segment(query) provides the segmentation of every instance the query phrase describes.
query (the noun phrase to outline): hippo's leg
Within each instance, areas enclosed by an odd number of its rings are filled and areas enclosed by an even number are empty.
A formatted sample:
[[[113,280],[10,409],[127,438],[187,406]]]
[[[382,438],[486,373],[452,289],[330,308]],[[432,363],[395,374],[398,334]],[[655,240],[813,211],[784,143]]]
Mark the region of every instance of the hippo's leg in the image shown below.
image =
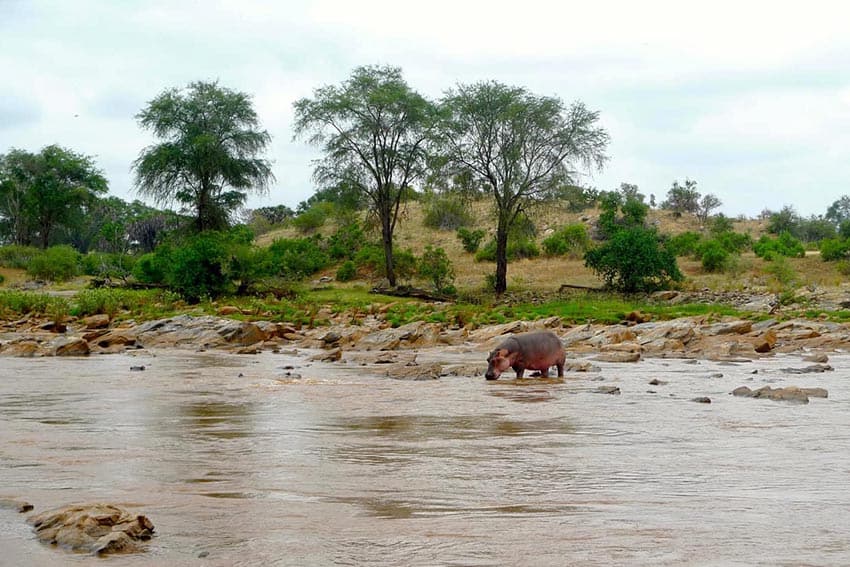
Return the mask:
[[[519,379],[523,377],[524,371],[526,369],[522,366],[514,366],[513,369],[516,373],[516,378]]]
[[[561,361],[557,363],[557,374],[559,378],[563,378],[564,376],[564,361]]]

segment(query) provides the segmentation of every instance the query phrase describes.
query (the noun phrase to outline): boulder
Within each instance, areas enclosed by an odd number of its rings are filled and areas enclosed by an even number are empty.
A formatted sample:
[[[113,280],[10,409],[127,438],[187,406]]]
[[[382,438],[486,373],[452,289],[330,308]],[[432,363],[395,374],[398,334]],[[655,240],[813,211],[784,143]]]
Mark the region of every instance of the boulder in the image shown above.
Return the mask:
[[[36,341],[31,339],[23,339],[12,341],[0,345],[0,354],[5,356],[20,357],[34,357],[39,355],[40,344]]]
[[[529,330],[529,324],[524,321],[519,320],[503,324],[483,327],[470,333],[470,339],[476,342],[488,342],[504,335],[525,332]]]
[[[640,361],[641,356],[640,352],[616,351],[612,351],[610,352],[604,352],[595,357],[595,360],[603,362],[618,363],[632,363]]]
[[[600,386],[594,391],[597,393],[616,395],[620,395],[621,393],[620,388],[615,386]]]
[[[241,314],[241,310],[237,307],[228,305],[229,306],[222,306],[217,310],[217,314],[221,316],[226,316],[236,314]]]
[[[828,363],[829,359],[828,355],[824,353],[815,353],[804,356],[803,359],[804,361],[816,363],[820,364],[824,364]]]
[[[777,338],[776,333],[770,329],[763,334],[757,337],[753,345],[755,352],[762,354],[769,352],[776,346]]]
[[[0,509],[10,509],[14,510],[19,513],[23,513],[28,512],[33,510],[33,505],[28,502],[21,500],[12,499],[4,498],[0,498]]]
[[[405,364],[394,365],[388,368],[385,374],[391,378],[400,380],[423,381],[438,379],[442,373],[442,366],[438,363],[428,363],[424,364],[415,364],[411,365]]]
[[[99,555],[118,553],[130,553],[142,551],[141,542],[151,539],[155,527],[148,518],[142,515],[134,514],[116,506],[105,504],[92,504],[90,505],[73,505],[32,516],[27,520],[33,527],[39,540],[45,543],[62,547],[75,552],[83,552]]]
[[[255,323],[243,322],[242,323],[228,324],[218,330],[219,334],[229,343],[244,346],[249,346],[267,340],[268,337]]]
[[[110,317],[106,314],[95,314],[82,319],[81,322],[86,330],[101,329],[107,328],[110,323]]]
[[[90,347],[87,341],[79,337],[73,337],[60,339],[53,344],[52,354],[55,356],[86,356],[90,354]]]
[[[310,361],[325,362],[335,362],[340,360],[342,356],[342,349],[337,348],[332,350],[314,355],[309,358]]]
[[[702,334],[709,336],[712,336],[728,334],[745,334],[751,332],[752,328],[752,322],[744,320],[736,320],[738,321],[723,322],[703,327],[701,329]]]
[[[787,401],[806,404],[809,403],[809,397],[816,397],[825,398],[829,395],[826,390],[821,388],[801,388],[794,386],[790,386],[782,388],[772,388],[769,386],[764,386],[756,390],[752,390],[744,385],[731,391],[732,395],[741,397],[762,398],[778,401]]]

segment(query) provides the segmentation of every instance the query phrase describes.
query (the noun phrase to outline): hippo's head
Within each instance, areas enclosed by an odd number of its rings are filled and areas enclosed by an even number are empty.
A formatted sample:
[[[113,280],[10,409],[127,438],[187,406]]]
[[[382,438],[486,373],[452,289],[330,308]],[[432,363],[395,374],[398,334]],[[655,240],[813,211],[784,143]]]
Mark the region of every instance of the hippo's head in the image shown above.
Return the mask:
[[[488,380],[495,380],[499,378],[502,372],[503,372],[512,366],[512,362],[509,356],[510,354],[509,350],[504,348],[500,349],[497,349],[491,352],[488,357],[488,367],[484,377]]]

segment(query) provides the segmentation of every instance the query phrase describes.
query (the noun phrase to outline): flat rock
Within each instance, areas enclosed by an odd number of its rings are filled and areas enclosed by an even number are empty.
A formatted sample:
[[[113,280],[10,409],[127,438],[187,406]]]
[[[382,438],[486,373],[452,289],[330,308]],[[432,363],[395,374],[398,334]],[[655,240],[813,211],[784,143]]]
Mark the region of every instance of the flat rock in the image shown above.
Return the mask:
[[[400,380],[423,381],[438,379],[442,373],[442,366],[438,363],[428,363],[424,364],[404,365],[394,365],[388,368],[385,374],[391,378]]]
[[[71,338],[64,338],[60,339],[53,344],[52,354],[55,356],[87,356],[90,352],[90,347],[87,341],[79,337],[73,337]]]
[[[595,357],[594,360],[612,363],[634,363],[639,361],[641,357],[640,352],[616,351],[609,352],[604,352]]]
[[[0,354],[5,356],[20,357],[26,357],[30,358],[39,355],[40,346],[37,341],[30,339],[23,339],[21,340],[11,341],[0,345]]]
[[[16,511],[19,513],[23,513],[28,512],[33,510],[33,505],[28,502],[21,500],[4,498],[0,498],[0,509],[11,509]]]
[[[148,518],[142,515],[134,514],[116,506],[106,504],[70,505],[69,506],[34,515],[27,520],[33,527],[39,540],[44,543],[59,546],[75,552],[83,552],[99,555],[118,553],[130,553],[142,551],[141,542],[148,540],[153,536],[154,526]]]
[[[600,386],[594,391],[597,393],[607,394],[614,395],[620,395],[621,393],[620,388],[615,386]]]
[[[752,322],[744,320],[736,320],[738,321],[723,322],[703,327],[701,329],[702,334],[710,336],[729,334],[745,334],[751,332],[752,328]]]
[[[83,318],[81,321],[85,329],[89,330],[98,329],[103,329],[108,327],[110,323],[110,317],[106,314],[96,314]]]

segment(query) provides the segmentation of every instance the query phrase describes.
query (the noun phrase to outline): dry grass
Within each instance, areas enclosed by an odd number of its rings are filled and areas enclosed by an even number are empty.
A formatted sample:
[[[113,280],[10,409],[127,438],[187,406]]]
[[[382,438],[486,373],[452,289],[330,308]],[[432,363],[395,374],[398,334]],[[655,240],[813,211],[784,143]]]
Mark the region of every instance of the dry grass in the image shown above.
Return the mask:
[[[425,212],[422,204],[413,202],[407,205],[396,229],[395,242],[398,247],[411,250],[419,256],[427,245],[443,248],[453,263],[458,288],[467,290],[483,288],[486,275],[494,273],[496,265],[487,262],[479,263],[474,261],[474,255],[464,251],[455,231],[442,231],[425,227],[423,221]],[[582,259],[541,256],[535,259],[526,259],[510,263],[508,267],[508,286],[513,289],[557,290],[562,284],[589,286],[601,286],[602,282],[592,271],[585,267]],[[750,288],[774,289],[778,282],[764,271],[768,264],[751,253],[745,253],[739,261],[737,269],[730,273],[718,274],[703,273],[699,262],[688,258],[679,258],[679,265],[687,280],[683,287],[691,289],[707,288],[728,291],[735,291]],[[599,210],[591,209],[578,213],[570,212],[558,206],[549,205],[537,207],[528,213],[538,228],[538,244],[552,231],[567,225],[577,223],[594,224],[599,215]],[[798,276],[798,285],[816,285],[820,287],[834,287],[840,284],[842,277],[837,271],[834,263],[823,262],[816,254],[804,258],[787,260]],[[701,231],[700,223],[692,214],[676,218],[666,210],[651,210],[648,215],[648,222],[658,227],[660,232],[673,235],[688,231]],[[482,200],[470,203],[470,211],[475,219],[474,228],[484,229],[487,233],[482,245],[495,234],[491,202]],[[766,233],[766,220],[733,220],[735,232],[749,233],[755,240]],[[304,236],[292,227],[274,230],[259,237],[256,243],[265,246],[277,238],[291,238]],[[331,220],[317,232],[328,235],[336,230],[335,222]]]

